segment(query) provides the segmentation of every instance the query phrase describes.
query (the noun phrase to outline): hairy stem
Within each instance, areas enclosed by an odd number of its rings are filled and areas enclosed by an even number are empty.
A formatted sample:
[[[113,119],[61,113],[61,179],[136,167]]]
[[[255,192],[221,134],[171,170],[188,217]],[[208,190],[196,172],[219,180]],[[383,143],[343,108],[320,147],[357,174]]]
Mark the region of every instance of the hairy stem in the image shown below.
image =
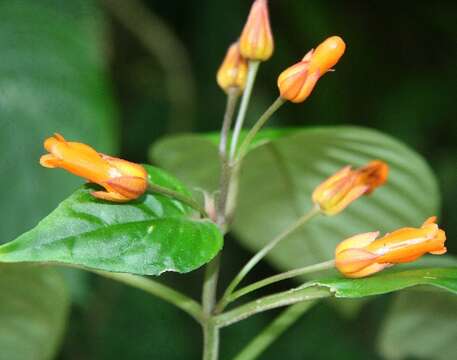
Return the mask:
[[[303,275],[326,270],[333,268],[335,263],[333,259],[328,261],[292,270],[269,277],[251,284],[236,291],[232,293],[228,300],[229,303],[232,302],[240,297],[266,286],[280,281]]]
[[[276,246],[283,240],[319,213],[319,209],[317,207],[313,207],[309,212],[305,214],[294,223],[277,236],[270,242],[266,245],[249,260],[235,277],[229,285],[224,293],[223,297],[216,307],[216,312],[221,312],[225,307],[228,303],[231,295],[237,286],[259,261],[260,261]]]
[[[118,281],[125,284],[142,290],[174,305],[187,313],[200,323],[202,323],[204,319],[202,308],[196,301],[179,292],[178,291],[158,282],[145,277],[131,274],[91,270],[94,273],[101,276]]]
[[[305,302],[298,303],[289,307],[285,310],[254,338],[233,360],[253,360],[257,358],[276,340],[307,311],[318,301],[307,301]]]
[[[184,195],[183,194],[165,187],[160,186],[155,184],[149,183],[148,186],[148,192],[152,194],[159,194],[167,196],[173,198],[182,202],[191,207],[200,213],[203,217],[208,217],[208,215],[203,207],[196,201],[191,198]]]
[[[237,145],[244,121],[249,103],[252,91],[256,76],[260,63],[259,61],[253,61],[249,61],[247,80],[246,84],[241,101],[240,107],[235,124],[234,132],[232,138],[230,149],[230,154],[229,158],[231,162],[234,158],[237,147]]]

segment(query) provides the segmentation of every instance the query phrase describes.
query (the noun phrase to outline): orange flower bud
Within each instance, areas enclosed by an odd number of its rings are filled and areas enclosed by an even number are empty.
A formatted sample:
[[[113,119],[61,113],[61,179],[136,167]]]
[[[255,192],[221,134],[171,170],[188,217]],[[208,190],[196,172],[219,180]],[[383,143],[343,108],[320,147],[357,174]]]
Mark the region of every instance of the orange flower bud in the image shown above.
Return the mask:
[[[138,198],[146,191],[148,186],[146,170],[141,165],[105,155],[97,152],[91,147],[85,144],[74,142],[67,142],[60,134],[56,134],[46,139],[43,146],[50,154],[43,155],[40,159],[40,164],[45,167],[50,168],[62,168],[89,181],[97,184],[103,187],[107,191],[96,191],[91,193],[94,197],[115,202],[125,202]]]
[[[267,0],[255,0],[251,8],[250,13],[241,35],[240,40],[240,51],[243,57],[250,60],[265,61],[271,57],[274,49],[274,44],[270,25]]]
[[[388,174],[388,165],[380,160],[375,160],[358,169],[354,170],[349,166],[343,168],[318,186],[313,192],[312,197],[314,203],[319,206],[320,210],[327,215],[334,215],[340,212],[344,209],[351,203],[361,196],[369,194],[375,189],[386,182]]]
[[[243,91],[246,81],[247,74],[248,68],[247,61],[242,57],[239,51],[239,43],[233,43],[229,48],[222,64],[219,69],[217,73],[217,81],[219,85],[223,90],[227,92],[231,88],[238,88]]]
[[[354,278],[364,277],[380,271],[387,267],[400,263],[411,262],[428,253],[438,255],[444,254],[447,250],[445,246],[446,236],[444,231],[440,229],[436,223],[436,217],[429,217],[420,228],[403,228],[395,231],[375,241],[380,232],[360,234],[345,240],[336,247],[335,254],[335,264],[337,268],[344,276]]]
[[[343,40],[337,36],[333,36],[328,38],[323,42],[314,50],[309,51],[301,61],[282,72],[278,78],[277,84],[280,92],[281,97],[295,103],[303,102],[311,93],[317,82],[322,75],[331,70],[333,66],[337,63],[343,54],[346,46]]]

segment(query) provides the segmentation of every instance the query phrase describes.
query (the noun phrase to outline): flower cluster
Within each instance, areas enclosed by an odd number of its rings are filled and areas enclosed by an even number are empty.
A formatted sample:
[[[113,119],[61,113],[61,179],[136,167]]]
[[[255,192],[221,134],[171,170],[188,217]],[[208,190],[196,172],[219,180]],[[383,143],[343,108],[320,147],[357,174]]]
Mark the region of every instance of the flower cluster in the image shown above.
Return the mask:
[[[379,232],[371,232],[357,235],[343,241],[335,249],[335,266],[345,276],[352,278],[366,277],[394,264],[413,261],[425,254],[444,254],[446,235],[437,225],[435,217],[431,217],[419,228],[402,228],[377,239]],[[44,141],[44,146],[49,153],[41,157],[40,162],[46,168],[62,168],[74,174],[103,187],[105,191],[95,191],[91,193],[96,198],[116,202],[125,202],[139,198],[148,188],[148,176],[143,166],[99,153],[89,146],[81,143],[67,141],[58,133]],[[270,24],[267,0],[255,0],[239,39],[228,48],[225,58],[217,73],[217,84],[230,96],[233,89],[237,94],[247,88],[252,89],[252,69],[258,67],[259,62],[268,60],[273,55],[274,43]],[[336,65],[346,50],[346,44],[340,36],[330,36],[315,48],[310,50],[300,61],[284,70],[277,79],[279,97],[252,128],[241,147],[245,149],[274,111],[286,101],[297,103],[303,102],[310,96],[319,79]],[[327,216],[337,215],[362,196],[370,194],[386,183],[390,168],[383,160],[374,160],[355,170],[350,166],[344,167],[315,188],[311,197],[317,211]],[[232,150],[236,150],[239,135],[249,96],[243,99],[239,118],[232,136]],[[208,198],[212,214],[211,218],[216,218],[216,206]],[[230,130],[230,121],[224,122],[223,130]],[[221,143],[225,149],[228,132],[224,132],[226,137]],[[233,160],[235,151],[231,151],[231,156],[229,160]]]

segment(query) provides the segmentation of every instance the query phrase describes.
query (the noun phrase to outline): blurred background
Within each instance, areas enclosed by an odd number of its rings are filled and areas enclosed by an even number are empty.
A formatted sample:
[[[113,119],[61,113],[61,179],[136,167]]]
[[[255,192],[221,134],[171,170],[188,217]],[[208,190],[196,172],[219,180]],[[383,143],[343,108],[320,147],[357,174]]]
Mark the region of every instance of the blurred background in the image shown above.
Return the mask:
[[[97,149],[139,162],[147,162],[149,145],[162,136],[178,132],[219,130],[226,98],[215,82],[215,74],[229,44],[237,39],[252,2],[244,0],[221,1],[89,0],[60,1],[56,0],[1,0],[0,7],[0,180],[2,184],[0,214],[4,220],[0,229],[1,243],[11,240],[34,225],[81,182],[65,174],[44,174],[37,164],[43,138],[57,130],[69,138],[97,145]],[[285,106],[271,121],[272,125],[305,126],[351,124],[376,128],[401,140],[424,156],[437,175],[443,198],[440,222],[447,231],[451,253],[457,253],[457,219],[457,108],[456,104],[457,56],[457,2],[451,1],[334,1],[270,0],[270,13],[276,48],[273,58],[262,66],[256,85],[249,119],[251,123],[277,96],[276,77],[286,67],[296,62],[310,49],[330,35],[339,34],[349,46],[335,72],[324,77],[306,104]],[[138,291],[81,272],[67,272],[73,303],[68,326],[58,358],[64,360],[93,359],[199,359],[201,347],[200,330],[187,315]],[[261,359],[382,359],[386,357],[377,340],[382,327],[381,319],[394,299],[386,296],[374,299],[358,311],[341,312],[328,303],[316,306],[271,347]],[[222,358],[229,359],[264,326],[269,323],[276,312],[256,316],[223,331]],[[230,239],[225,246],[225,266],[223,284],[251,255]],[[194,297],[199,298],[202,275],[200,270],[184,276],[167,274],[163,278]],[[276,271],[263,263],[257,276],[264,277]],[[421,358],[440,359],[439,355],[424,352]],[[397,359],[420,355],[398,352]]]

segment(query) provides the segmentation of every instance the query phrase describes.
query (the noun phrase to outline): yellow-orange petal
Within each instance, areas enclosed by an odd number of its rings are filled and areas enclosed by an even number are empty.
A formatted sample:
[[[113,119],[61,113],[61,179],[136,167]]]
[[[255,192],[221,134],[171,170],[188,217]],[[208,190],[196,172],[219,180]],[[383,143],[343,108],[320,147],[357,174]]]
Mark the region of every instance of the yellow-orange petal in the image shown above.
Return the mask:
[[[112,202],[116,202],[121,203],[130,201],[133,200],[120,194],[115,192],[103,191],[93,191],[95,192],[91,192],[91,195],[99,199]]]
[[[387,268],[392,266],[392,264],[385,263],[381,264],[376,262],[372,264],[367,266],[362,269],[361,270],[350,273],[344,273],[345,276],[349,278],[360,278],[369,276],[381,271]]]
[[[53,168],[60,167],[61,160],[57,159],[54,155],[50,154],[45,154],[40,157],[40,165],[47,168]]]
[[[338,254],[343,251],[349,249],[354,248],[352,249],[364,248],[373,242],[379,235],[379,231],[374,232],[369,232],[356,235],[344,240],[338,244],[335,250],[335,254]]]
[[[363,249],[357,248],[350,248],[337,253],[335,257],[335,265],[338,270],[345,275],[360,271],[372,264],[376,261],[377,257],[376,255],[367,251]]]
[[[384,162],[380,160],[373,160],[366,165],[356,170],[358,178],[358,182],[367,185],[369,188],[366,194],[368,195],[372,192],[377,188],[385,184],[387,180],[389,171],[389,166]]]
[[[252,6],[246,23],[241,34],[239,42],[241,55],[246,59],[260,61],[267,61],[271,56],[274,49],[274,45],[269,18],[268,7],[267,0],[255,0]]]
[[[135,199],[142,195],[146,191],[148,186],[147,181],[143,178],[139,177],[127,176],[123,176],[108,180],[104,185],[108,190],[111,190],[131,200]]]
[[[345,52],[346,46],[344,42],[341,37],[337,36],[331,36],[322,42],[314,51],[311,57],[309,73],[313,73],[317,71],[322,75],[328,71],[333,68]]]

